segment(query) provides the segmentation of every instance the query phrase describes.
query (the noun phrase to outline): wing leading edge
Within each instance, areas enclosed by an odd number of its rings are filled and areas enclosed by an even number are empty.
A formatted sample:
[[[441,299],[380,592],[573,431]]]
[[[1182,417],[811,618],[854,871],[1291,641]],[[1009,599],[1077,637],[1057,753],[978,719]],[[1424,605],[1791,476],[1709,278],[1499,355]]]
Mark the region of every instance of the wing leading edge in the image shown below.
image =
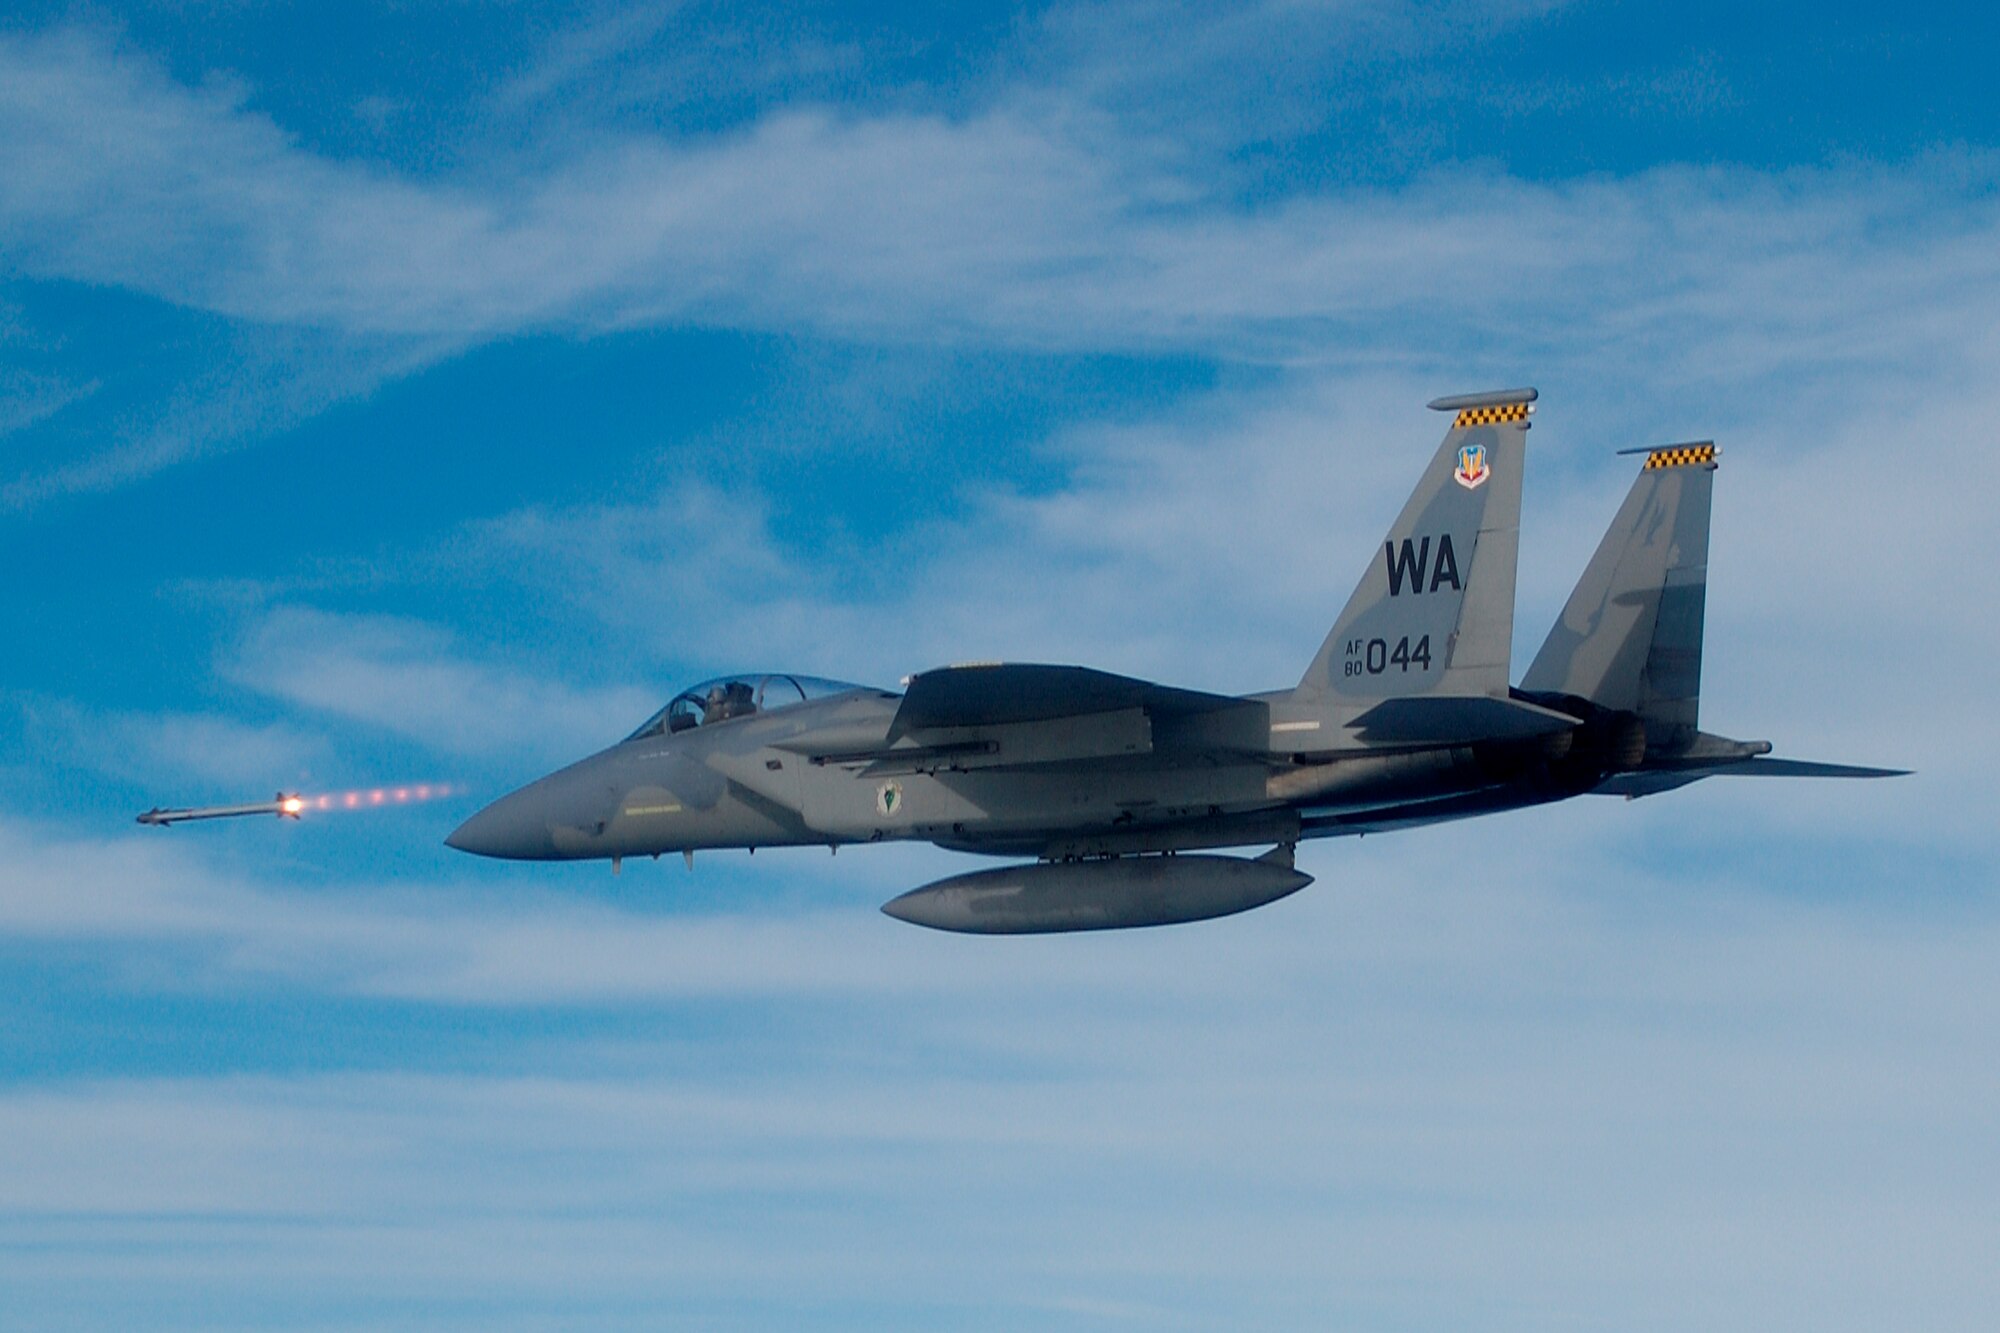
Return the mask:
[[[1257,707],[1253,701],[1154,684],[1143,680],[1076,666],[1010,663],[955,665],[913,675],[887,735],[891,742],[916,732],[1046,721],[1139,708],[1156,717],[1179,717]]]
[[[1265,702],[1158,685],[1151,682],[1075,666],[1011,663],[940,668],[913,676],[885,734],[875,743],[808,753],[811,764],[852,766],[865,775],[953,770],[1047,768],[1089,764],[1124,764],[1165,752],[1183,758],[1262,752],[1269,733],[1269,709]]]

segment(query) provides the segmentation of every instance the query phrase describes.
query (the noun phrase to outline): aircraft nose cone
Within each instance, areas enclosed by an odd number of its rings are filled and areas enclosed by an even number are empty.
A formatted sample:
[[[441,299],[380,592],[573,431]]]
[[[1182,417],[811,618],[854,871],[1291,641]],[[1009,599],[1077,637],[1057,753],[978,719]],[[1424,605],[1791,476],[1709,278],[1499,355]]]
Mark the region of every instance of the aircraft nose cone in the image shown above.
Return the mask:
[[[478,855],[508,859],[552,859],[556,854],[545,809],[546,802],[533,789],[523,789],[495,801],[462,823],[445,841],[448,847]]]

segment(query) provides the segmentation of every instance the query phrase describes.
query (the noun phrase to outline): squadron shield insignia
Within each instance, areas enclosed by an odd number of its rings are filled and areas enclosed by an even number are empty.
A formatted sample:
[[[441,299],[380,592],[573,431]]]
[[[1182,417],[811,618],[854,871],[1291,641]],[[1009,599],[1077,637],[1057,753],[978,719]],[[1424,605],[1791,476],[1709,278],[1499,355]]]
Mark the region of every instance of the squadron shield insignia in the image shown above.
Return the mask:
[[[1485,445],[1476,443],[1462,446],[1457,452],[1458,463],[1453,475],[1455,480],[1462,486],[1468,489],[1476,488],[1485,482],[1491,474],[1487,461],[1487,450]]]
[[[901,782],[891,780],[881,783],[876,792],[876,809],[882,817],[893,817],[901,805],[903,792]]]
[[[1075,666],[984,662],[915,673],[899,692],[779,673],[719,678],[686,689],[622,742],[498,799],[451,834],[451,847],[514,860],[607,859],[697,850],[912,840],[1016,862],[944,879],[893,898],[884,912],[935,929],[994,934],[1103,929],[1193,921],[1264,906],[1311,882],[1293,863],[1299,841],[1405,829],[1598,793],[1637,798],[1716,776],[1880,777],[1890,771],[1769,758],[1769,742],[1735,740],[1698,727],[1713,444],[1655,447],[1559,618],[1517,687],[1510,661],[1525,442],[1536,391],[1522,389],[1435,400],[1455,420],[1297,685],[1244,696],[1218,695]],[[1263,846],[1259,856],[1188,854]]]

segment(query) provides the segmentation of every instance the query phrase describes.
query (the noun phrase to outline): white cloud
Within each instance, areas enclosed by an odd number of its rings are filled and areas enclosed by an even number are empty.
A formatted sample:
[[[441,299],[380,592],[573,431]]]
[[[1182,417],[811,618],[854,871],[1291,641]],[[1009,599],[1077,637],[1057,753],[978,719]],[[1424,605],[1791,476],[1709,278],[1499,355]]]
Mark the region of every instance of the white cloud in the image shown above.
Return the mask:
[[[13,482],[5,497],[17,507],[55,492],[112,485],[228,440],[275,429],[476,342],[525,329],[604,330],[646,325],[770,328],[894,342],[941,340],[1064,350],[1169,350],[1367,369],[1441,367],[1513,378],[1563,365],[1596,383],[1634,384],[1743,405],[1782,391],[1850,399],[1886,371],[1984,371],[1994,352],[1986,312],[2000,287],[2000,210],[1978,187],[1992,164],[1967,158],[1789,173],[1665,167],[1630,176],[1541,185],[1462,167],[1392,190],[1343,188],[1243,205],[1222,197],[1191,163],[1153,153],[1141,132],[1087,108],[1092,93],[1056,82],[1009,86],[958,112],[787,107],[705,140],[623,131],[571,135],[578,148],[429,181],[311,152],[222,83],[193,89],[104,39],[67,31],[0,42],[0,244],[18,273],[117,285],[286,332],[297,347],[255,372],[107,454]]]
[[[0,862],[10,869],[0,893],[0,934],[28,940],[130,942],[189,958],[181,974],[198,986],[298,985],[346,994],[453,1004],[586,1004],[710,996],[881,995],[1014,986],[1020,958],[956,941],[925,949],[910,949],[909,929],[875,914],[874,907],[902,890],[961,867],[959,860],[925,848],[886,848],[866,857],[776,852],[756,858],[704,854],[687,884],[723,882],[754,898],[765,911],[637,913],[555,893],[469,889],[446,882],[300,887],[277,875],[231,870],[153,831],[116,838],[65,838],[33,825],[0,821]],[[679,865],[634,860],[626,872],[657,879],[669,895],[688,873]],[[283,829],[294,855],[314,831],[303,823]],[[470,868],[459,854],[439,850],[440,870]],[[774,872],[782,889],[775,914],[769,900]]]
[[[1510,1328],[1564,1321],[1761,1328],[1806,1308],[1826,1327],[1875,1327],[1889,1307],[1934,1327],[1977,1327],[1990,1303],[1993,1074],[1983,1052],[1993,1007],[1991,906],[1886,905],[1771,889],[1758,875],[1648,862],[1645,808],[1605,804],[1309,851],[1321,884],[1264,912],[1199,927],[1071,939],[968,940],[915,932],[859,908],[790,921],[746,911],[733,922],[447,890],[296,892],[229,878],[139,839],[63,846],[20,824],[6,829],[0,926],[13,939],[58,940],[115,969],[199,930],[231,943],[186,983],[501,1004],[646,1002],[661,1022],[540,1042],[479,1073],[369,1072],[57,1079],[0,1095],[0,1234],[40,1239],[0,1248],[0,1278],[26,1307],[210,1292],[204,1311],[277,1293],[310,1310],[364,1287],[398,1303],[422,1296],[445,1324],[579,1298],[679,1313],[726,1301],[760,1321],[774,1300],[870,1304],[893,1285],[927,1325],[960,1302],[989,1312],[1161,1305],[1190,1328],[1399,1317],[1445,1323],[1476,1307]],[[1867,874],[1833,856],[1813,862],[1851,891]],[[758,1019],[713,1029],[718,999]]]
[[[100,387],[97,382],[73,383],[58,377],[34,373],[14,367],[0,365],[0,437],[25,429],[53,415],[69,405],[88,397]]]
[[[379,616],[345,616],[304,607],[284,606],[260,613],[223,669],[232,680],[274,698],[406,736],[445,754],[478,756],[499,754],[574,755],[592,736],[609,745],[658,706],[659,700],[634,687],[583,691],[499,665],[481,664],[455,655],[451,636],[444,630],[415,621]]]
[[[1993,207],[1964,194],[1947,164],[1934,169],[1805,173],[1776,180],[1748,171],[1664,169],[1629,178],[1543,186],[1461,169],[1398,192],[1357,190],[1234,207],[1148,160],[1138,145],[1081,132],[1061,89],[1016,90],[964,115],[786,109],[713,141],[622,135],[491,180],[421,181],[314,155],[226,90],[177,86],[146,61],[72,32],[0,43],[5,82],[0,233],[24,272],[121,284],[247,319],[324,326],[360,333],[479,338],[524,327],[697,323],[820,329],[894,339],[954,335],[1048,347],[1187,347],[1311,356],[1335,336],[1414,318],[1460,345],[1499,332],[1547,341],[1593,305],[1633,337],[1699,330],[1719,302],[1792,336],[1771,349],[1789,358],[1803,334],[1817,330],[1816,361],[1880,338],[1882,321],[1844,318],[1911,274],[1903,264],[1837,286],[1813,280],[1892,227],[1903,250],[1921,249],[1934,291],[1995,275]]]
[[[307,1309],[351,1322],[568,1323],[573,1312],[751,1323],[902,1303],[906,1323],[1330,1324],[1983,1327],[1993,1306],[1992,844],[1983,761],[1999,739],[1979,667],[2000,649],[1979,576],[1997,562],[1970,440],[1994,414],[1995,215],[1925,167],[1768,177],[1683,171],[1548,187],[1477,176],[1240,209],[1202,199],[1149,156],[1105,159],[1105,138],[1013,100],[965,115],[786,113],[706,144],[631,138],[518,174],[424,183],[313,155],[225,91],[193,91],[101,43],[63,36],[0,45],[0,242],[18,270],[124,284],[248,319],[474,339],[504,328],[702,321],[1070,347],[1183,346],[1292,363],[1276,389],[1222,392],[1152,421],[1076,429],[1051,442],[1071,474],[1052,494],[986,496],[960,521],[896,537],[900,581],[836,581],[773,533],[759,497],[690,485],[625,505],[517,512],[471,528],[441,559],[556,571],[530,587],[667,655],[792,664],[872,679],[970,654],[1081,660],[1218,689],[1283,684],[1313,648],[1439,425],[1414,407],[1430,393],[1539,380],[1521,616],[1544,625],[1614,507],[1628,464],[1587,462],[1605,448],[1713,432],[1724,440],[1707,678],[1710,721],[1815,757],[1915,763],[1923,775],[1894,784],[1716,783],[1634,805],[1600,801],[1302,852],[1314,889],[1242,919],[1129,936],[997,941],[935,937],[878,918],[874,903],[964,861],[913,848],[658,866],[659,908],[615,907],[558,867],[536,867],[531,892],[470,861],[384,885],[227,868],[188,839],[71,837],[0,822],[0,938],[122,990],[309,1006],[329,1025],[441,1005],[469,1022],[529,1014],[482,1074],[425,1074],[395,1020],[362,1071],[273,1076],[77,1078],[27,1072],[0,1095],[0,1284],[28,1323],[214,1324]],[[455,755],[574,755],[659,702],[598,680],[598,650],[475,643],[422,622],[281,606],[251,621],[226,673],[314,716],[362,723]],[[183,716],[160,732],[234,770],[281,755],[304,728]],[[140,448],[46,484],[97,485],[180,456]],[[726,888],[721,909],[666,897],[681,882]],[[605,1038],[569,1017],[613,1012],[637,1020]]]
[[[834,288],[821,312],[865,325],[886,281],[935,305],[957,274],[1036,263],[1059,215],[1076,225],[1097,171],[1057,143],[1001,114],[962,124],[919,118],[849,121],[811,112],[783,114],[720,146],[629,140],[590,150],[537,179],[509,180],[490,190],[415,182],[311,155],[226,91],[175,86],[149,64],[72,33],[0,44],[4,80],[0,236],[27,273],[114,283],[243,318],[338,327],[358,334],[491,334],[530,325],[694,319],[751,305],[752,320],[793,317],[788,287]],[[760,312],[759,288],[776,294],[781,308]]]
[[[325,738],[284,722],[248,722],[222,714],[96,712],[65,701],[23,701],[35,748],[46,756],[69,758],[111,776],[155,782],[170,777],[174,790],[186,793],[190,782],[201,782],[220,792],[240,793],[273,783],[294,785],[328,752]]]

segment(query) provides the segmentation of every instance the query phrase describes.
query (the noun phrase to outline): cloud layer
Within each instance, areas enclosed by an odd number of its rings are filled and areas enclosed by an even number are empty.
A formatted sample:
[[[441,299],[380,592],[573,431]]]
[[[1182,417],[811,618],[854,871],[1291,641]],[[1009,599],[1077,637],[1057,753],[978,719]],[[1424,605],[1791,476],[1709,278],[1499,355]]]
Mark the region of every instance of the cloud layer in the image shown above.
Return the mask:
[[[61,353],[0,370],[1,502],[52,526],[50,565],[119,556],[75,593],[105,624],[20,614],[23,742],[0,777],[0,1290],[30,1325],[1103,1327],[1985,1326],[1993,1304],[1995,907],[1986,759],[2000,742],[1982,664],[2000,655],[1979,439],[2000,408],[2000,219],[1984,150],[1773,172],[1673,163],[1554,181],[1453,160],[1394,184],[1256,165],[1271,146],[1320,135],[1369,64],[1533,18],[1537,7],[1368,4],[1203,13],[1112,5],[1026,20],[1020,49],[948,62],[932,86],[871,87],[844,39],[713,27],[710,11],[615,13],[475,96],[447,166],[327,146],[249,77],[184,75],[127,39],[74,28],[0,37],[0,273],[29,292],[99,291],[221,330],[162,401],[129,402],[115,361],[167,354],[172,332],[86,359],[0,306],[0,357],[34,337]],[[1000,943],[920,933],[879,916],[880,901],[966,863],[926,847],[588,866],[491,866],[437,847],[457,810],[166,832],[129,827],[140,781],[264,786],[272,768],[446,776],[484,797],[623,734],[684,678],[761,665],[874,681],[966,656],[1079,661],[1210,689],[1264,689],[1296,678],[1436,437],[1433,394],[1536,382],[1517,650],[1531,652],[1632,475],[1609,449],[1712,434],[1722,442],[1703,720],[1805,757],[1915,765],[1918,777],[1880,784],[1715,782],[1635,804],[1599,800],[1300,852],[1317,885],[1260,913],[1186,929]],[[1123,360],[1136,408],[1069,405],[989,473],[950,430],[907,446],[938,465],[856,483],[881,516],[864,540],[843,529],[864,504],[827,481],[862,429],[787,445],[790,471],[696,467],[772,445],[757,411],[668,438],[527,438],[596,489],[438,490],[401,519],[277,557],[193,539],[260,504],[262,483],[142,490],[142,480],[221,446],[263,442],[396,380],[448,419],[427,370],[510,337],[604,351],[659,329],[773,330],[918,382],[888,406],[865,370],[825,387],[825,408],[915,436],[965,348],[1025,380],[1085,357]],[[140,562],[131,530],[45,501],[114,487],[174,511]],[[1436,79],[1413,82],[1384,140],[1420,133]],[[138,562],[167,594],[148,610],[108,596]],[[673,80],[734,87],[704,121]]]
[[[1976,1261],[1997,1085],[1976,1050],[1992,1003],[1990,911],[1955,916],[1787,898],[1743,875],[1640,869],[1602,822],[1549,811],[1522,822],[1314,850],[1322,884],[1270,911],[1200,928],[991,947],[905,929],[862,907],[713,919],[558,902],[481,904],[446,885],[329,899],[224,875],[151,842],[39,847],[35,830],[6,829],[8,934],[45,941],[207,939],[180,983],[195,992],[309,985],[455,1005],[522,1006],[524,1033],[616,997],[657,1017],[585,1047],[526,1044],[476,1072],[424,1073],[364,1066],[276,1076],[82,1078],[0,1094],[0,1228],[53,1240],[62,1260],[0,1246],[17,1308],[114,1319],[147,1303],[163,1327],[199,1323],[203,1301],[296,1298],[321,1309],[356,1287],[375,1294],[347,1317],[371,1321],[421,1303],[436,1321],[527,1327],[589,1286],[607,1309],[760,1322],[775,1288],[792,1301],[897,1326],[1038,1321],[1087,1327],[1115,1312],[1197,1328],[1382,1315],[1430,1323],[1473,1304],[1501,1305],[1500,1326],[1542,1327],[1553,1317],[1752,1327],[1804,1308],[1829,1327],[1873,1327],[1893,1307],[1940,1327],[1975,1327],[1992,1294]],[[717,1047],[687,1031],[720,1001],[745,1013],[737,1042]],[[1551,837],[1582,851],[1551,867]]]
[[[1852,393],[1856,376],[1964,361],[1969,344],[1991,358],[1989,308],[2000,281],[2000,229],[1987,158],[1965,154],[1906,164],[1769,173],[1666,165],[1623,177],[1531,184],[1474,164],[1439,170],[1400,189],[1333,187],[1245,203],[1214,188],[1209,159],[1156,155],[1144,135],[1099,111],[1086,60],[1049,83],[1014,86],[940,110],[789,104],[705,137],[624,128],[578,136],[563,150],[483,159],[482,168],[429,179],[312,150],[246,101],[240,83],[180,84],[142,54],[74,29],[0,39],[0,253],[13,276],[114,286],[260,328],[264,348],[204,408],[172,407],[120,448],[31,473],[6,488],[13,506],[122,483],[229,441],[271,432],[482,342],[533,330],[591,334],[638,327],[760,328],[893,343],[941,341],[1047,351],[1177,352],[1285,363],[1514,369],[1573,362],[1593,376],[1745,399],[1779,376],[1800,396]],[[60,406],[44,392],[13,410],[26,423]]]
[[[1203,347],[1304,357],[1383,319],[1425,317],[1469,335],[1557,339],[1573,305],[1597,300],[1630,336],[1657,337],[1697,327],[1719,302],[1764,316],[1746,335],[1772,352],[1823,362],[1905,343],[1924,317],[1906,304],[1914,266],[1874,267],[1829,284],[1826,269],[1894,231],[1897,248],[1919,247],[1928,292],[1995,280],[1991,202],[1963,206],[1983,178],[1976,163],[1790,175],[1666,167],[1634,177],[1537,186],[1476,169],[1443,173],[1403,191],[1351,190],[1244,207],[1076,121],[1076,94],[1057,87],[1000,97],[963,114],[786,109],[712,139],[630,135],[454,181],[419,180],[311,152],[228,88],[178,85],[143,57],[75,31],[2,42],[0,240],[16,273],[117,284],[243,319],[373,334],[478,339],[524,328],[703,323],[826,330],[891,338],[961,336],[1052,346]]]

